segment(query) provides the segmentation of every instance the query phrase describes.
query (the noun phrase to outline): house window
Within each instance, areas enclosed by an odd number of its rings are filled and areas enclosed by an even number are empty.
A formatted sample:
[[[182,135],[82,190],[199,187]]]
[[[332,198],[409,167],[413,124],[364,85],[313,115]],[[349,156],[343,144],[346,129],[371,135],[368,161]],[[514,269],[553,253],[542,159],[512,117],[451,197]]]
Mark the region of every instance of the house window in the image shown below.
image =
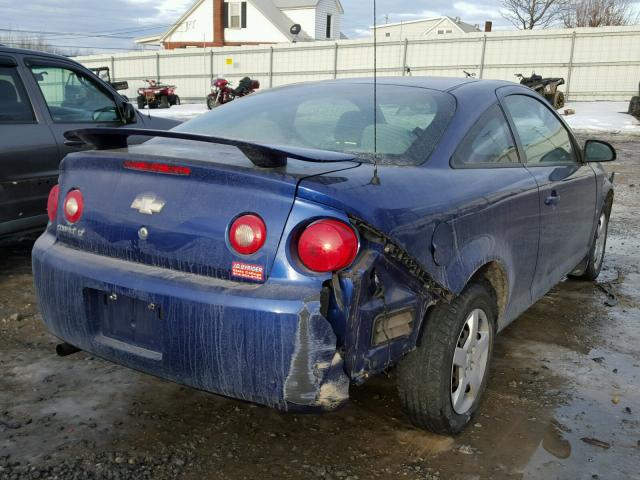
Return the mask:
[[[332,15],[327,15],[326,32],[326,38],[332,38]]]
[[[237,29],[241,28],[241,7],[240,3],[229,3],[229,24],[230,28],[234,28]]]
[[[389,37],[391,37],[391,36],[390,32],[387,32],[386,35],[387,39]]]
[[[247,2],[229,2],[224,4],[226,14],[224,15],[225,23],[224,27],[234,29],[247,28]]]
[[[447,35],[448,34],[452,33],[452,31],[453,30],[449,29],[447,30],[446,31]]]
[[[437,32],[438,35],[443,35],[445,33],[444,29],[439,29]]]

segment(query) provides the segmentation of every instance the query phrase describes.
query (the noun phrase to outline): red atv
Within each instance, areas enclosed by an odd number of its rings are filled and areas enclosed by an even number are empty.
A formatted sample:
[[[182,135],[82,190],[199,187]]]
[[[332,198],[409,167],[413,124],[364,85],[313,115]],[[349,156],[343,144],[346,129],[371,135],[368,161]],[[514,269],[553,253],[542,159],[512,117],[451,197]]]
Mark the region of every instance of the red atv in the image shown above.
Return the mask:
[[[260,82],[257,80],[253,80],[249,77],[245,77],[240,80],[238,87],[235,89],[231,87],[231,83],[227,80],[223,78],[216,79],[212,85],[212,91],[207,98],[207,107],[211,109],[229,102],[236,98],[245,96],[253,93],[260,88]]]
[[[139,109],[143,109],[147,104],[150,109],[161,108],[170,108],[170,106],[178,105],[180,104],[180,100],[179,96],[175,94],[176,86],[163,84],[154,80],[144,80],[147,82],[148,86],[138,89],[137,105]]]

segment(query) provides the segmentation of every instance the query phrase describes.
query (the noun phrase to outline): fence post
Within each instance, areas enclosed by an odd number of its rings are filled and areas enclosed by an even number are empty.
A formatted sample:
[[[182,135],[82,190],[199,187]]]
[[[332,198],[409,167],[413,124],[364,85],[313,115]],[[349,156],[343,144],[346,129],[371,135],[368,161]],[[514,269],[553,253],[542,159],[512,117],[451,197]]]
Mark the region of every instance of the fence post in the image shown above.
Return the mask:
[[[406,76],[407,70],[407,63],[408,47],[409,43],[408,38],[405,38],[404,44],[403,59],[403,63],[402,67],[403,73],[402,71],[402,76]]]
[[[213,50],[210,50],[210,60],[209,58],[210,64],[210,84],[213,84],[214,78],[214,54]]]
[[[270,48],[270,56],[269,63],[270,61],[269,72],[269,88],[273,88],[273,84],[274,56],[274,49],[272,45]]]
[[[110,71],[111,81],[115,82],[115,61],[114,56],[111,56],[111,67]]]
[[[160,58],[159,53],[156,53],[156,80],[159,84],[160,80]]]
[[[570,54],[566,87],[565,101],[569,101],[570,89],[571,80],[573,68],[574,51],[575,47],[576,38],[577,34],[575,29],[572,34],[572,38],[571,45]]]
[[[486,48],[487,42],[487,36],[486,33],[483,37],[482,44],[482,51],[481,55],[480,68],[479,79],[483,79],[483,78],[485,63]]]
[[[333,78],[337,80],[338,72],[338,52],[339,46],[338,42],[335,43],[334,56],[334,67]]]

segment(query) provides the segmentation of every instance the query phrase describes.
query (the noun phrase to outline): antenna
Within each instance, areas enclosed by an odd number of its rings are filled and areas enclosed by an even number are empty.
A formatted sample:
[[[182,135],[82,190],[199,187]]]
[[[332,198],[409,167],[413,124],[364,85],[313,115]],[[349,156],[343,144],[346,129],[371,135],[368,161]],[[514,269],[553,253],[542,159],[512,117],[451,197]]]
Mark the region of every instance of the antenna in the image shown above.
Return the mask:
[[[377,0],[373,0],[373,13],[374,17],[373,22],[373,32],[374,37],[373,41],[374,49],[374,65],[373,82],[374,96],[373,101],[374,123],[374,173],[370,183],[373,185],[380,185],[380,180],[378,176],[377,162],[378,160],[378,145],[377,128],[378,124],[377,119]]]

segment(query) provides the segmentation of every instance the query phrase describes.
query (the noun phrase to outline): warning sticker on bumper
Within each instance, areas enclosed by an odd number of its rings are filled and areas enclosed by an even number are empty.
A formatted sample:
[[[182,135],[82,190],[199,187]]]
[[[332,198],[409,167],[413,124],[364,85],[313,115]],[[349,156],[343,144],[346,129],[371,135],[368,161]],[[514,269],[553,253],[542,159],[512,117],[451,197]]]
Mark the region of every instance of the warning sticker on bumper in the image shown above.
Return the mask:
[[[248,264],[239,262],[233,262],[232,267],[232,276],[240,278],[248,279],[256,281],[264,281],[264,267],[259,265]]]

